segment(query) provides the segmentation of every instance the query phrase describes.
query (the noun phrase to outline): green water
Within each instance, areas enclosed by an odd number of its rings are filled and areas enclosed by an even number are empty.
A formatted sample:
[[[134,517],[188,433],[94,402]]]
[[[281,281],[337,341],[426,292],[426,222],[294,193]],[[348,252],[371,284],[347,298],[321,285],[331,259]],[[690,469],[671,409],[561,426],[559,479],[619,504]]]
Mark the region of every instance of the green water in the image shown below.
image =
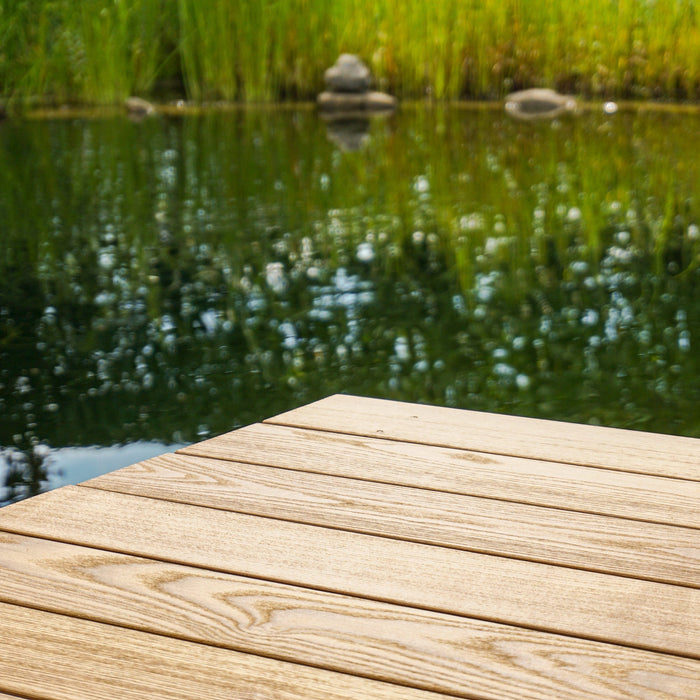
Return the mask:
[[[309,109],[231,111],[133,122],[121,116],[0,123],[0,440],[5,502],[60,483],[80,480],[168,448],[218,434],[336,392],[342,392],[700,437],[700,184],[697,151],[699,113],[591,111],[561,122],[525,123],[511,120],[498,108],[408,108],[389,118],[348,126],[344,137]],[[344,150],[343,139],[360,149]]]

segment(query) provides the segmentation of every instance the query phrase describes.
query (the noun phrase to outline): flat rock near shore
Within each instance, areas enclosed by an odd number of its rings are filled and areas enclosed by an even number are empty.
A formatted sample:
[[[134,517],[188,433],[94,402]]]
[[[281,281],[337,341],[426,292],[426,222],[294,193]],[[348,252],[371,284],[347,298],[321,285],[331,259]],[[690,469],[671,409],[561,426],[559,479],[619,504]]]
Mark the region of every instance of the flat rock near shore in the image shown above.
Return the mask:
[[[396,98],[385,93],[380,92],[352,93],[339,93],[326,91],[318,95],[317,102],[319,108],[329,111],[374,111],[391,110],[395,108],[397,104]]]

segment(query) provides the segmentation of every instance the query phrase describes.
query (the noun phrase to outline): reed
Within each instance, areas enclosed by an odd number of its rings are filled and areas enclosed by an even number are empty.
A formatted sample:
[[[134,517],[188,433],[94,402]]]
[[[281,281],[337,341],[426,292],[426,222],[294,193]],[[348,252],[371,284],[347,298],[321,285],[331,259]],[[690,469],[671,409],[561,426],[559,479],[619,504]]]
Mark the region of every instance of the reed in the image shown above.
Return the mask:
[[[149,94],[157,80],[167,78],[166,71],[171,69],[168,60],[173,41],[173,25],[178,20],[168,0],[83,0],[77,3],[70,0],[49,0],[38,2],[20,1],[9,7],[0,7],[0,89],[4,96],[20,101],[37,100],[59,103],[74,102],[101,104],[115,103],[134,93]]]
[[[176,79],[184,83],[188,98],[196,100],[222,99],[252,102],[311,97],[322,88],[323,72],[341,52],[358,53],[370,66],[379,86],[403,97],[462,98],[497,98],[514,89],[541,84],[592,97],[678,98],[695,99],[700,95],[700,14],[694,0],[590,0],[586,3],[561,3],[554,0],[439,0],[412,4],[397,0],[144,0],[45,0],[41,2],[18,1],[0,8],[0,89],[6,97],[26,98],[30,96],[97,103],[116,102],[131,93],[148,94],[160,84]]]

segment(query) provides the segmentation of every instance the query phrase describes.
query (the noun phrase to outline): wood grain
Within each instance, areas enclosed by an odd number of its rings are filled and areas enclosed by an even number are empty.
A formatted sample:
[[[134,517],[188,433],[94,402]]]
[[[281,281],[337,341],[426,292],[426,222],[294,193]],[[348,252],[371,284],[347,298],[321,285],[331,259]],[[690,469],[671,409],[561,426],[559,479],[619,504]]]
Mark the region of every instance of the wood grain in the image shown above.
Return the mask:
[[[482,452],[516,456],[700,481],[700,439],[511,416],[342,395],[335,395],[272,418],[265,422],[284,425],[466,449]]]
[[[334,672],[149,634],[36,610],[0,603],[0,616],[3,632],[0,636],[0,690],[55,700],[115,699],[185,699],[200,698],[228,700],[355,700],[359,698],[375,698],[379,700],[438,700],[446,696]]]
[[[269,517],[467,550],[700,588],[700,530],[666,526],[432,491],[231,462],[168,454],[90,480],[83,485],[112,491]]]
[[[296,470],[524,503],[672,525],[700,528],[700,483],[696,482],[543,461],[355,436],[266,424],[255,424],[184,448],[178,453],[287,468]]]
[[[79,487],[65,487],[0,510],[0,529],[270,580],[432,610],[691,657],[700,657],[700,593],[695,589],[605,575],[353,533]]]
[[[496,698],[517,697],[523,700],[575,700],[582,697],[675,700],[682,697],[692,678],[700,678],[700,662],[524,629],[267,582],[11,534],[0,534],[0,601],[37,607],[45,610],[209,644],[464,697]]]

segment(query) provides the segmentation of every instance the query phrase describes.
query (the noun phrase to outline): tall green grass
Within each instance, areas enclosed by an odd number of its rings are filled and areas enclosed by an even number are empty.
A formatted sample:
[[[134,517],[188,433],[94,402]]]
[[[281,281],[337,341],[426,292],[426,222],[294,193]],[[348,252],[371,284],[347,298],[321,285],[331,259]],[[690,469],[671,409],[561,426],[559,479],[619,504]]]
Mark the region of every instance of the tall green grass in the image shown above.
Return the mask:
[[[61,101],[112,103],[134,93],[149,94],[166,83],[183,84],[187,97],[197,100],[224,99],[250,102],[311,97],[323,87],[323,72],[341,52],[356,52],[370,65],[378,86],[404,97],[463,98],[497,98],[509,91],[539,84],[594,97],[696,99],[700,94],[700,11],[695,0],[592,0],[585,3],[562,3],[555,0],[442,0],[408,3],[402,0],[86,0],[17,0],[0,5],[0,94],[20,99],[36,96]]]
[[[133,93],[150,93],[157,81],[166,77],[166,69],[172,70],[170,58],[176,38],[176,15],[169,0],[43,0],[18,0],[0,5],[0,94],[10,98],[48,102],[116,103]]]

